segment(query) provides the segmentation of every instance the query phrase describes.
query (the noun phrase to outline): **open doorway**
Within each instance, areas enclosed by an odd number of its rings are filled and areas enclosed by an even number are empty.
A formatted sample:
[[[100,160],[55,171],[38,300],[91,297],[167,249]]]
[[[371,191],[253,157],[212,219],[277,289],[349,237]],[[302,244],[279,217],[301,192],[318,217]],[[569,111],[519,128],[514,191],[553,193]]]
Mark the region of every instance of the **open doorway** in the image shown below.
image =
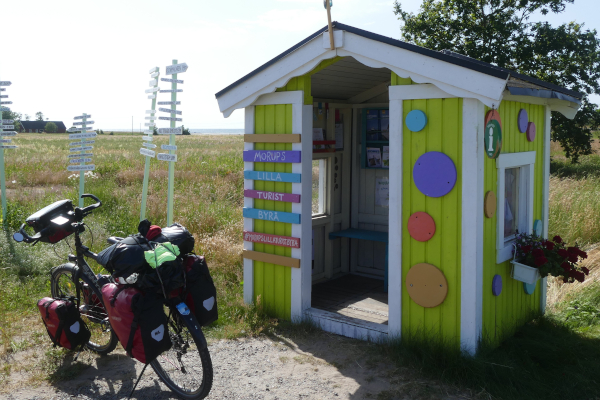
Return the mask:
[[[388,322],[387,267],[387,247],[389,183],[389,101],[388,88],[391,78],[390,70],[383,68],[370,68],[348,56],[312,75],[311,89],[313,104],[312,218],[313,238],[311,308],[328,317],[359,325],[368,325],[371,330],[386,326]]]

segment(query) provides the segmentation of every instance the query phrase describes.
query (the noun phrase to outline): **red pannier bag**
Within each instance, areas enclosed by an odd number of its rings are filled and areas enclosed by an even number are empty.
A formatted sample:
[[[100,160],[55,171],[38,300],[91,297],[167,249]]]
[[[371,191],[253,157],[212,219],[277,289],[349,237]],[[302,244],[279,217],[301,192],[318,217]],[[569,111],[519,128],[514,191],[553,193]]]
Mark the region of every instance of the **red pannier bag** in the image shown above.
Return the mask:
[[[78,347],[82,348],[89,341],[91,334],[88,328],[81,318],[79,310],[73,302],[63,299],[57,299],[46,297],[38,301],[37,305],[48,333],[54,345],[74,350]]]
[[[198,322],[201,326],[205,326],[217,320],[218,314],[215,285],[211,276],[206,262],[204,256],[190,254],[183,256],[183,263],[186,274],[186,287],[174,290],[170,294],[171,297],[179,296],[186,304],[195,316]]]
[[[128,355],[145,364],[149,363],[171,347],[171,341],[168,330],[167,319],[163,307],[163,302],[157,293],[149,293],[145,294],[137,288],[127,285],[117,285],[110,283],[102,286],[102,293],[111,325],[121,344],[125,349]]]

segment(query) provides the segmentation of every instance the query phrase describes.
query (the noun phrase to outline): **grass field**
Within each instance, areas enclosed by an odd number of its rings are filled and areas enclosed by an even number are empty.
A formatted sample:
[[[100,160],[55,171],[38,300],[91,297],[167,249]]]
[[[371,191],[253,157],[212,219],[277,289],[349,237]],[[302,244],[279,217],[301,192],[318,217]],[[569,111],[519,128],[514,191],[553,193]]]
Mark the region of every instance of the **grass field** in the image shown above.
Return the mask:
[[[476,358],[468,358],[424,340],[406,340],[402,343],[378,347],[381,356],[391,357],[402,367],[417,368],[424,375],[472,390],[480,398],[514,399],[518,398],[579,399],[600,397],[596,372],[600,366],[600,247],[600,155],[583,156],[580,165],[569,165],[558,146],[553,144],[550,189],[550,235],[559,234],[570,243],[580,242],[591,254],[585,265],[593,272],[584,284],[563,285],[550,279],[548,316],[534,320],[498,348],[485,349]],[[60,379],[60,361],[64,353],[57,349],[49,350],[42,358],[27,362],[10,362],[12,356],[25,353],[33,347],[48,344],[35,307],[36,300],[49,294],[48,275],[50,268],[63,262],[70,251],[66,240],[54,246],[42,244],[32,247],[12,241],[11,234],[31,213],[59,199],[77,199],[79,176],[66,171],[69,140],[66,135],[20,134],[14,141],[20,149],[5,151],[9,207],[7,219],[9,230],[0,233],[0,385],[11,372],[33,369],[36,379]],[[243,166],[242,157],[243,142],[241,136],[192,136],[178,136],[175,194],[175,220],[186,226],[195,236],[197,253],[206,255],[218,288],[219,321],[205,331],[210,338],[234,338],[280,328],[256,307],[244,306],[241,255],[242,245]],[[96,252],[106,247],[104,238],[111,234],[125,235],[136,232],[140,210],[142,181],[145,158],[138,153],[142,142],[140,135],[115,134],[96,137],[93,159],[97,169],[86,178],[86,192],[96,194],[104,203],[104,207],[86,220],[92,230],[85,233],[86,243]],[[147,216],[155,224],[164,226],[166,222],[167,163],[152,159]],[[167,143],[167,137],[155,137],[154,144]]]

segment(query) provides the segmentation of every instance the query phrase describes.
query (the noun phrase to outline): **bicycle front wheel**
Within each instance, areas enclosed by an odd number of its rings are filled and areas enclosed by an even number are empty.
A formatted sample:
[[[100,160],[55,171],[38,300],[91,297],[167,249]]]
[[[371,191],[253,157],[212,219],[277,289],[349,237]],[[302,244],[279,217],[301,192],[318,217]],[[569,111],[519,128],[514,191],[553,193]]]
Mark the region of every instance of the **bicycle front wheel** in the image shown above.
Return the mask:
[[[212,386],[213,376],[213,371],[211,359],[208,350],[203,344],[205,340],[200,330],[195,330],[193,335],[187,325],[189,322],[180,317],[174,309],[169,318],[168,328],[172,343],[171,349],[163,353],[150,363],[155,372],[170,389],[182,399],[201,399],[207,396]]]
[[[51,279],[51,292],[53,297],[77,298],[77,287],[74,285],[79,285],[80,294],[82,298],[80,305],[80,311],[82,319],[86,324],[91,333],[91,337],[85,347],[99,354],[104,355],[109,353],[114,350],[118,342],[118,338],[112,329],[109,322],[107,313],[102,302],[87,285],[81,280],[75,282],[75,275],[77,268],[72,265],[65,264],[57,267],[52,270]]]

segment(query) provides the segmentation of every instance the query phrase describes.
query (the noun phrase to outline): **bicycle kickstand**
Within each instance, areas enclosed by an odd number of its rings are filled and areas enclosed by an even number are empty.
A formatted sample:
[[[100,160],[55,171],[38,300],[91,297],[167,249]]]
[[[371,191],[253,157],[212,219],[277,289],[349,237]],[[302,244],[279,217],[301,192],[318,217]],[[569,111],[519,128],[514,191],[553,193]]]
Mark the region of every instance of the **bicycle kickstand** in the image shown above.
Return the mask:
[[[128,399],[131,399],[131,397],[133,394],[139,382],[140,381],[145,370],[148,365],[149,364],[145,364],[136,382],[135,383],[129,396]]]

